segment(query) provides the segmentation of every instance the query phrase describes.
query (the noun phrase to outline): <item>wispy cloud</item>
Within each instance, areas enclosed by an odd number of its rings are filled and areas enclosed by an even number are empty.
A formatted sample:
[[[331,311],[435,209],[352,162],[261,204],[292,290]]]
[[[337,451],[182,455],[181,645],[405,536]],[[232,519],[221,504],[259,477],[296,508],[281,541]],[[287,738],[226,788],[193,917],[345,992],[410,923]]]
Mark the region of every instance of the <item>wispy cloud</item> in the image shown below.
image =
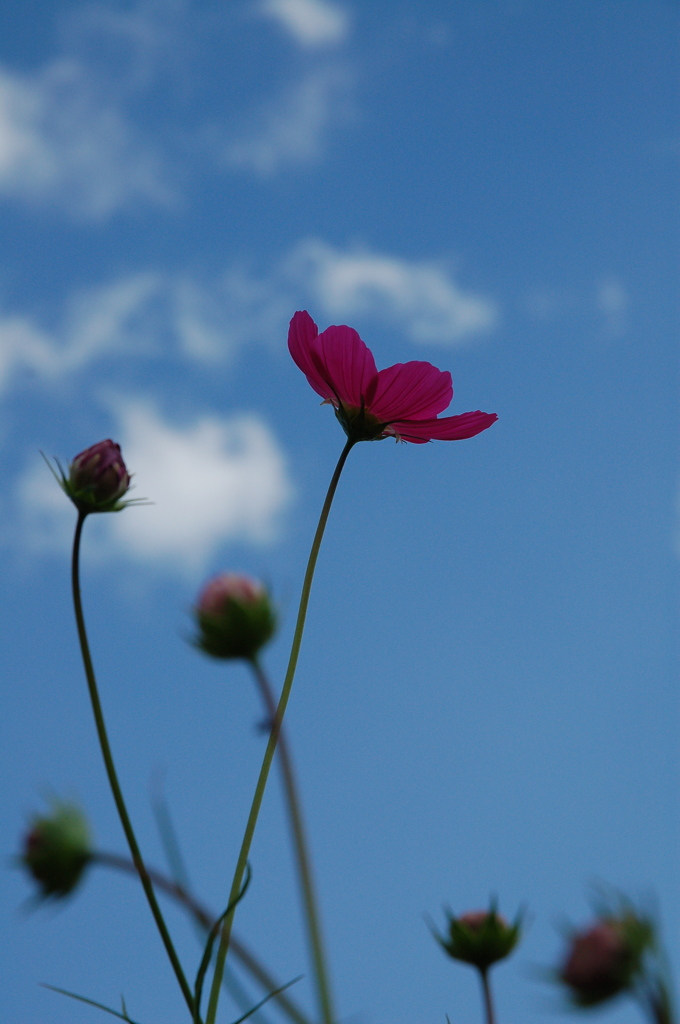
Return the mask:
[[[179,350],[187,358],[201,362],[223,361],[245,344],[269,344],[284,337],[286,325],[292,314],[294,303],[293,291],[276,269],[270,273],[258,274],[248,265],[233,266],[213,281],[199,281],[184,275],[171,288],[173,329],[176,334]]]
[[[385,323],[418,344],[459,344],[495,327],[498,309],[490,297],[471,293],[460,286],[444,263],[434,260],[410,261],[393,254],[334,247],[320,239],[305,239],[273,265],[256,272],[248,263],[235,264],[213,279],[149,271],[123,277],[70,296],[51,330],[26,313],[0,313],[0,394],[6,392],[18,373],[30,374],[37,382],[58,384],[106,359],[125,356],[126,364],[133,358],[173,360],[193,364],[222,363],[246,345],[283,344],[288,321],[296,308],[307,307],[323,323],[360,318]],[[623,315],[620,293],[603,293],[609,319]]]
[[[99,518],[95,524],[98,554],[113,556],[119,552],[140,563],[195,575],[203,572],[222,544],[239,541],[258,545],[272,543],[278,536],[281,518],[294,494],[285,458],[273,434],[259,416],[245,415],[229,418],[204,416],[189,424],[171,423],[146,401],[122,402],[115,411],[119,422],[116,433],[136,486],[133,496],[148,497],[154,504]],[[28,543],[35,548],[62,547],[72,526],[72,509],[44,466],[36,463],[20,478],[17,495]]]
[[[81,369],[104,355],[132,351],[138,354],[147,351],[151,333],[149,329],[151,312],[160,290],[161,277],[152,273],[143,273],[121,279],[101,287],[77,293],[69,300],[62,324],[56,333],[49,333],[26,315],[0,316],[0,393],[7,388],[16,372],[27,371],[39,379],[58,380],[68,374]]]
[[[190,0],[137,0],[125,5],[98,0],[97,2],[64,10],[61,35],[70,49],[76,52],[93,64],[92,56],[95,52],[110,83],[121,93],[134,92],[150,82],[158,71],[184,61],[186,51],[185,46],[192,29],[203,24],[195,7]]]
[[[245,344],[281,342],[286,336],[288,320],[296,308],[307,307],[322,322],[361,318],[389,325],[417,344],[459,345],[496,327],[499,317],[498,307],[492,298],[463,289],[444,260],[407,260],[390,253],[335,247],[320,239],[305,239],[297,244],[275,264],[257,273],[248,265],[235,266],[210,284],[186,278],[172,287],[175,304],[175,327],[182,352],[191,359],[215,360]]]
[[[320,239],[303,239],[273,265],[256,272],[246,264],[234,266],[210,283],[186,277],[165,286],[173,297],[172,330],[176,334],[180,351],[191,360],[206,361],[221,359],[245,344],[280,343],[286,337],[288,320],[296,308],[307,307],[322,322],[361,318],[387,324],[417,344],[457,345],[495,328],[499,318],[498,306],[492,298],[461,287],[448,265],[442,260],[406,260],[394,254],[363,249],[335,247]]]
[[[288,167],[317,161],[322,155],[330,126],[350,119],[352,107],[351,96],[351,77],[345,69],[338,66],[317,68],[311,71],[299,82],[287,90],[282,97],[268,103],[251,117],[255,127],[228,145],[225,154],[226,162],[230,166],[251,171],[262,177],[269,177]]]
[[[611,336],[619,336],[625,332],[627,325],[627,317],[629,305],[629,297],[621,281],[613,275],[609,275],[600,282],[597,292],[596,303],[598,311],[604,316],[606,333]]]
[[[313,47],[342,43],[349,35],[350,19],[347,9],[326,0],[262,0],[259,9],[262,14],[275,20],[301,45],[307,47]]]
[[[294,305],[293,294],[276,273],[259,276],[245,266],[234,266],[211,280],[182,275],[144,272],[117,279],[100,286],[76,292],[67,299],[64,310],[49,330],[29,314],[0,312],[0,395],[7,393],[17,375],[27,374],[38,383],[59,385],[68,378],[87,370],[103,359],[123,357],[127,366],[132,358],[173,360],[199,364],[223,362],[245,344],[270,344],[274,339],[285,337],[285,327]]]
[[[216,19],[196,11],[186,0],[141,0],[123,12],[111,4],[94,4],[62,15],[61,44],[52,60],[24,74],[0,64],[0,197],[19,200],[36,210],[49,205],[77,218],[98,221],[144,206],[176,206],[192,177],[244,170],[262,177],[315,162],[323,156],[330,128],[352,119],[353,78],[346,63],[328,62],[327,46],[341,43],[349,33],[348,10],[330,0],[262,0],[255,9],[258,15],[275,21],[306,50],[322,49],[300,72],[297,67],[272,86],[271,96],[239,111],[237,104],[225,118],[223,96],[228,77],[206,76],[198,58],[202,33],[234,31],[233,19]],[[187,96],[200,96],[201,107],[188,114]],[[162,81],[164,104],[152,101]]]
[[[311,294],[327,316],[344,318],[365,316],[395,324],[417,343],[456,344],[495,327],[498,317],[497,306],[490,298],[464,291],[444,264],[438,261],[409,261],[390,254],[374,253],[357,249],[340,250],[318,240],[310,239],[300,244],[288,260],[288,272],[299,283],[305,282]]]
[[[585,289],[570,288],[563,286],[544,286],[529,293],[522,302],[523,308],[534,319],[547,321],[569,317],[585,318],[589,321],[595,321],[600,334],[610,339],[618,337],[627,332],[630,307],[630,296],[622,281],[614,274],[610,273],[602,276],[598,283]]]
[[[75,60],[59,60],[33,75],[19,75],[0,68],[0,193],[36,204],[58,204],[83,217],[100,219],[140,201],[156,204],[167,204],[173,201],[173,194],[158,156],[116,103],[99,94],[89,73]]]
[[[223,363],[245,345],[253,344],[269,345],[285,337],[286,324],[295,308],[295,291],[278,270],[259,276],[247,264],[232,267],[211,279],[147,271],[114,280],[98,287],[82,290],[68,297],[63,312],[56,317],[56,325],[48,329],[26,313],[0,312],[0,396],[7,393],[17,375],[28,375],[38,383],[60,385],[65,379],[88,370],[101,360],[121,357],[129,367],[131,359],[160,360],[199,364]]]

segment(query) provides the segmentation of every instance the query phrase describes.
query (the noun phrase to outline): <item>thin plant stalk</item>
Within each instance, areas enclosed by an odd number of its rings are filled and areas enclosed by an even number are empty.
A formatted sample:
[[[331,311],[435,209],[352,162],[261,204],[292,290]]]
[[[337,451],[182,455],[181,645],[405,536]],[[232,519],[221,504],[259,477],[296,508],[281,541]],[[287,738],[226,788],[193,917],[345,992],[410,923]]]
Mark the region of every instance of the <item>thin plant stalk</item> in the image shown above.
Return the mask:
[[[496,1024],[496,1020],[495,1015],[488,969],[479,970],[480,972],[486,1018],[486,1024]]]
[[[242,885],[254,833],[281,727],[290,695],[298,659],[315,568],[330,509],[345,462],[355,442],[348,438],[336,466],[328,489],[312,544],[303,583],[299,607],[287,670],[263,759],[232,883],[229,899],[230,905],[237,898]],[[206,1024],[215,1024],[224,967],[229,946],[234,910],[226,917],[222,928],[206,1018]]]
[[[117,775],[109,742],[86,632],[81,596],[79,562],[82,529],[87,513],[79,510],[74,537],[72,557],[72,586],[75,615],[83,663],[100,746],[111,790],[133,861],[171,964],[193,1020],[194,1009],[194,999],[155,896],[151,880],[144,864],[126,807]]]
[[[667,985],[660,976],[643,985],[639,994],[639,1000],[642,1010],[653,1024],[674,1024],[674,1015],[670,993]]]
[[[278,742],[278,752],[289,818],[308,933],[308,940],[317,988],[317,995],[322,1021],[326,1024],[333,1024],[334,1015],[327,963],[324,950],[318,906],[300,799],[285,728],[280,727]],[[272,721],[276,713],[276,702],[269,680],[257,658],[252,658],[251,667],[268,714]]]
[[[147,873],[155,889],[163,892],[186,909],[202,929],[209,931],[213,927],[216,917],[191,894],[183,884],[174,881],[158,870],[147,866]],[[232,934],[230,946],[235,957],[266,992],[271,993],[281,988],[280,983],[272,976],[246,944]],[[105,851],[95,851],[91,856],[91,863],[99,864],[137,877],[137,870],[133,862],[129,858]],[[273,998],[294,1024],[310,1024],[309,1020],[293,999],[283,991],[278,991]]]

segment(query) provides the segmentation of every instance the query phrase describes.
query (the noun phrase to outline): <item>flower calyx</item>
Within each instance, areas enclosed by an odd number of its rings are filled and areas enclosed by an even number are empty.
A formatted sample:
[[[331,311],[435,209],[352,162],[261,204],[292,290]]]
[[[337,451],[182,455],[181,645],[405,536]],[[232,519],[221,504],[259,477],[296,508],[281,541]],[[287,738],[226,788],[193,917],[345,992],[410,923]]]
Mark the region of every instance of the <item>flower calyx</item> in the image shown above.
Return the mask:
[[[353,442],[380,440],[387,436],[386,430],[387,424],[380,421],[367,410],[363,404],[360,408],[340,403],[335,410],[335,414],[349,440]]]
[[[508,923],[504,917],[497,913],[496,905],[492,902],[489,910],[469,911],[457,917],[447,910],[448,924],[448,937],[442,936],[435,931],[434,935],[442,947],[451,958],[474,966],[484,973],[494,964],[510,955],[519,941],[521,934],[522,915],[521,910],[512,924]]]

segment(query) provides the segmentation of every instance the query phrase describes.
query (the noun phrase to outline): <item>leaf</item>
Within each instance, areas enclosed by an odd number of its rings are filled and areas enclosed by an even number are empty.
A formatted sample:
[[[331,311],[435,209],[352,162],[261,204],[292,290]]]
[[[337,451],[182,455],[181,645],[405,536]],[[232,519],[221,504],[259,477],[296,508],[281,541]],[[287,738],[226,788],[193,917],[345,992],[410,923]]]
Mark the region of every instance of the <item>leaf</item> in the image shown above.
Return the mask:
[[[75,1000],[97,1008],[109,1014],[130,1024],[136,1024],[127,1014],[124,1000],[121,997],[123,1012],[122,1014],[96,1001],[61,988],[44,983],[40,983],[42,987],[57,993],[62,994]]]
[[[152,795],[152,808],[164,850],[174,881],[188,891],[190,886],[187,870],[183,860],[169,806],[161,787],[162,783],[158,782]]]
[[[267,1002],[278,995],[285,990],[290,987],[302,978],[302,976],[298,976],[298,977],[266,995],[262,1000],[253,1007],[245,1014],[232,1023],[235,1024],[240,1024],[257,1011]]]

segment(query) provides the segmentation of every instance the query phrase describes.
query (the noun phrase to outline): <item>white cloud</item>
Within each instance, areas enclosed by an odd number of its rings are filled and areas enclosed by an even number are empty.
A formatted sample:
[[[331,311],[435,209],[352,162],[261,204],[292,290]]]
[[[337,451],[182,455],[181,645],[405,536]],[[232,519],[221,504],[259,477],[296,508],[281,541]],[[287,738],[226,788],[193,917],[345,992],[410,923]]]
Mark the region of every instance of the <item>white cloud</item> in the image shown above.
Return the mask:
[[[267,343],[285,336],[285,329],[294,301],[275,273],[268,276],[258,276],[246,266],[234,266],[212,283],[199,282],[184,276],[172,289],[174,309],[174,327],[181,350],[190,359],[203,362],[222,360],[243,345],[253,343]]]
[[[195,364],[222,363],[243,346],[284,344],[289,319],[296,308],[307,307],[321,324],[365,317],[389,324],[416,343],[457,344],[492,328],[498,319],[495,305],[489,298],[463,291],[444,264],[436,261],[409,261],[390,254],[335,248],[316,238],[301,241],[275,265],[258,273],[246,264],[234,265],[213,280],[145,271],[76,293],[68,301],[58,324],[48,331],[27,314],[0,313],[0,394],[7,391],[17,374],[26,373],[43,382],[58,384],[109,357],[175,360]],[[619,294],[610,294],[607,308],[610,320],[621,312]]]
[[[211,286],[187,279],[173,289],[176,303],[175,323],[182,349],[189,358],[200,360],[216,359],[244,344],[280,341],[285,338],[289,318],[295,309],[307,306],[321,322],[350,322],[358,315],[391,324],[416,343],[457,344],[495,327],[499,315],[492,299],[463,290],[442,261],[407,261],[390,254],[335,248],[316,238],[301,241],[268,272],[257,275],[246,266],[234,267]]]
[[[147,272],[124,278],[107,285],[76,294],[70,306],[66,329],[70,367],[78,367],[101,353],[112,350],[121,351],[133,348],[137,352],[144,349],[144,339],[148,337],[147,322],[153,304],[159,294],[163,283],[160,275]]]
[[[627,315],[629,304],[628,294],[620,281],[615,277],[611,275],[601,281],[598,290],[596,300],[597,309],[604,315],[606,332],[610,335],[617,336],[623,334],[627,325]]]
[[[285,459],[271,431],[257,415],[242,415],[229,419],[207,415],[186,426],[171,424],[145,401],[122,404],[117,411],[119,425],[115,435],[120,442],[127,466],[134,475],[133,497],[147,497],[154,504],[94,518],[89,547],[96,538],[96,553],[114,556],[118,551],[138,562],[194,574],[202,573],[221,544],[238,541],[261,545],[277,539],[280,519],[294,495]],[[45,467],[37,463],[21,479],[17,494],[32,547],[62,547],[73,526],[73,511]]]
[[[184,43],[192,26],[199,24],[196,8],[189,0],[136,0],[127,5],[98,2],[65,10],[61,20],[61,35],[71,50],[91,61],[93,52],[99,57],[104,53],[107,73],[116,77],[118,88],[122,84],[127,89],[142,85],[150,80],[157,71],[170,62],[175,65],[184,59]]]
[[[24,75],[0,64],[0,195],[34,206],[52,205],[82,219],[100,220],[145,204],[169,206],[178,204],[178,181],[228,168],[248,170],[263,177],[320,159],[329,127],[352,117],[351,74],[324,58],[305,68],[297,80],[287,79],[259,109],[242,111],[242,131],[220,119],[211,127],[204,124],[207,109],[193,112],[193,127],[187,126],[185,97],[188,82],[205,84],[202,66],[196,63],[202,33],[232,29],[196,12],[186,0],[170,0],[166,3],[142,0],[124,12],[105,2],[61,16],[63,55]],[[330,0],[257,0],[257,14],[274,20],[308,50],[342,42],[349,32],[349,12]],[[143,101],[156,93],[160,81],[169,104],[155,110]],[[223,84],[208,76],[214,100],[223,94]],[[147,115],[143,119],[138,112],[141,100]]]
[[[8,390],[16,374],[27,373],[39,381],[57,383],[109,356],[185,359],[193,363],[222,362],[241,346],[252,343],[270,343],[273,339],[285,337],[285,327],[295,301],[276,273],[259,277],[244,267],[233,267],[212,281],[200,280],[189,276],[144,272],[76,293],[67,302],[65,311],[56,326],[49,332],[28,315],[0,313],[0,395]]]
[[[97,94],[92,77],[74,60],[60,60],[33,76],[22,76],[0,69],[0,193],[34,203],[57,203],[82,216],[100,219],[139,200],[164,204],[172,202],[172,192],[165,180],[156,154],[113,102]]]
[[[549,286],[542,286],[534,289],[523,298],[521,304],[531,318],[539,320],[549,320],[561,316],[568,310],[573,308],[574,304],[573,296],[571,296],[562,289]]]
[[[489,298],[463,291],[443,263],[428,261],[408,261],[391,255],[366,252],[358,249],[338,250],[319,240],[310,239],[300,244],[289,259],[289,272],[294,279],[307,283],[316,300],[329,317],[347,318],[359,315],[367,315],[398,324],[411,339],[419,343],[455,344],[475,334],[493,329],[497,321],[497,307]]]
[[[4,390],[16,369],[25,369],[40,376],[52,376],[60,371],[65,361],[62,354],[55,345],[52,338],[44,332],[27,317],[21,316],[7,316],[0,318],[0,391]]]
[[[261,177],[270,177],[286,167],[316,161],[321,156],[328,129],[332,122],[347,119],[351,116],[348,94],[350,79],[347,73],[338,67],[314,69],[305,78],[253,118],[256,125],[255,129],[227,146],[225,157],[229,166],[253,171]]]
[[[110,352],[144,351],[149,332],[147,328],[151,309],[160,292],[161,278],[156,274],[142,273],[75,295],[70,302],[63,325],[55,335],[48,334],[27,316],[0,316],[0,393],[7,387],[16,371],[26,370],[41,378],[59,379]]]
[[[349,31],[349,16],[347,10],[327,0],[263,0],[260,6],[261,13],[276,20],[300,45],[308,47],[339,43],[345,40]]]
[[[45,464],[34,455],[30,466],[19,479],[16,487],[17,517],[25,545],[32,550],[66,550],[74,528],[74,509],[63,493]],[[5,522],[2,530],[6,537],[12,533]]]
[[[595,289],[579,290],[562,286],[542,286],[529,293],[522,303],[525,310],[533,319],[546,320],[563,319],[567,317],[587,318],[590,322],[596,316],[602,335],[612,338],[622,335],[627,330],[630,299],[627,291],[621,281],[615,275],[609,274],[602,277]]]

